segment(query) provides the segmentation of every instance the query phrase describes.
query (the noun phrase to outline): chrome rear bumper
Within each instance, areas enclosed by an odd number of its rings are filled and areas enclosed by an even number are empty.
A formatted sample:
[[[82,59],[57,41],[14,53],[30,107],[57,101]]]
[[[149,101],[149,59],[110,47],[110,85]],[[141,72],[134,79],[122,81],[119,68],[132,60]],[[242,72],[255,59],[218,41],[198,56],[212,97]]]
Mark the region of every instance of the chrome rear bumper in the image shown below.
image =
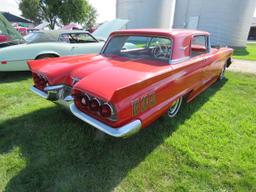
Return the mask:
[[[71,90],[69,87],[62,85],[59,85],[55,86],[48,86],[44,89],[46,92],[40,90],[33,86],[30,89],[32,92],[43,98],[57,103],[62,105],[66,107],[69,107],[70,104],[73,103],[73,98],[70,94]]]
[[[49,86],[45,88],[45,92],[40,90],[33,86],[30,88],[32,92],[45,99],[47,99],[70,108],[71,111],[76,117],[89,124],[103,132],[111,136],[119,138],[125,138],[130,136],[138,132],[141,128],[141,121],[139,120],[135,120],[125,125],[118,128],[113,128],[87,115],[79,110],[73,103],[73,98],[71,95],[67,94],[69,92],[65,91],[65,86]]]
[[[71,104],[70,107],[71,112],[78,118],[87,123],[98,129],[103,132],[111,136],[119,138],[121,137],[125,138],[130,136],[138,132],[141,128],[141,121],[139,120],[135,120],[125,125],[118,128],[113,128],[91,117],[82,112],[73,104]]]
[[[40,90],[33,86],[31,86],[30,89],[32,92],[45,99],[48,99],[48,94]]]

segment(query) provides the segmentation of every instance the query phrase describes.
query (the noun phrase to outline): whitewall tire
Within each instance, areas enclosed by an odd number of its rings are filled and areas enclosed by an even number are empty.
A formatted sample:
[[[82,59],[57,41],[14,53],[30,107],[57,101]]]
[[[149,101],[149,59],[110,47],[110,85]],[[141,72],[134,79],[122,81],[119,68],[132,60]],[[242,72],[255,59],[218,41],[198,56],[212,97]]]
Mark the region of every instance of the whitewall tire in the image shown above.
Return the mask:
[[[174,118],[176,116],[180,109],[183,99],[183,97],[179,97],[178,99],[173,102],[172,106],[168,109],[167,114],[169,118]]]

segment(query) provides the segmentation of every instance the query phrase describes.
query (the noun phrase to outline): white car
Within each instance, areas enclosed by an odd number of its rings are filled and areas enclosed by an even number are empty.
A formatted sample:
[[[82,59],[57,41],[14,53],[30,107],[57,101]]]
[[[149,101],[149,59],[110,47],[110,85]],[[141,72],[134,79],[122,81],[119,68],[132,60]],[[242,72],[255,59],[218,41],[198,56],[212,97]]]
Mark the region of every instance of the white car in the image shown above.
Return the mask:
[[[29,70],[26,63],[29,60],[39,59],[43,59],[53,57],[69,56],[85,54],[99,53],[104,44],[104,41],[112,31],[115,31],[120,29],[124,29],[128,21],[128,20],[115,19],[115,20],[105,23],[98,28],[95,32],[91,34],[86,31],[79,31],[81,30],[71,31],[59,30],[51,33],[55,35],[56,42],[52,42],[32,43],[28,38],[35,38],[37,33],[32,34],[32,35],[26,38],[28,42],[1,48],[0,51],[0,71],[25,71]]]

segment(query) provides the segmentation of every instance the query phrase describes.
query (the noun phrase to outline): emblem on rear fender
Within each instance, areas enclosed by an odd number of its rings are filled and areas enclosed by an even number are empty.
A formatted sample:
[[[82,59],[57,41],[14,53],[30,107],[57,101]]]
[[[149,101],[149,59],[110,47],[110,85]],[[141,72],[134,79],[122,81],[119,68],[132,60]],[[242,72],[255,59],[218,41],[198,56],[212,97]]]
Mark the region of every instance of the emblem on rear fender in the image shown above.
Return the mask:
[[[146,111],[148,109],[152,107],[156,104],[156,100],[155,93],[151,93],[147,95],[145,95],[139,98],[132,101],[132,116],[135,116]]]

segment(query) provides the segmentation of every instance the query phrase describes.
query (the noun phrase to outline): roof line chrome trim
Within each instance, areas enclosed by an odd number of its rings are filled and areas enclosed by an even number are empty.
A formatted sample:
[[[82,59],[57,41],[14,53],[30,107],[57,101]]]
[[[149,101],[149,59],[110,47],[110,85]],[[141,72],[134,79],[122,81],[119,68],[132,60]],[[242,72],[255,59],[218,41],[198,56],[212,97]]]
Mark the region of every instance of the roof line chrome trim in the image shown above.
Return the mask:
[[[107,134],[114,137],[121,138],[125,138],[130,136],[136,133],[140,130],[142,125],[140,120],[135,120],[125,125],[118,128],[113,128],[99,121],[80,111],[75,105],[76,104],[71,104],[70,107],[71,112],[78,118],[94,127]]]
[[[170,60],[169,63],[170,64],[172,65],[181,63],[182,62],[189,60],[190,58],[188,55],[187,57],[183,57],[178,59]]]
[[[40,90],[33,86],[32,87],[31,85],[30,90],[39,96],[45,99],[48,99],[48,94]]]
[[[69,95],[70,96],[66,96],[64,99],[64,101],[69,102],[74,100],[73,96]]]

